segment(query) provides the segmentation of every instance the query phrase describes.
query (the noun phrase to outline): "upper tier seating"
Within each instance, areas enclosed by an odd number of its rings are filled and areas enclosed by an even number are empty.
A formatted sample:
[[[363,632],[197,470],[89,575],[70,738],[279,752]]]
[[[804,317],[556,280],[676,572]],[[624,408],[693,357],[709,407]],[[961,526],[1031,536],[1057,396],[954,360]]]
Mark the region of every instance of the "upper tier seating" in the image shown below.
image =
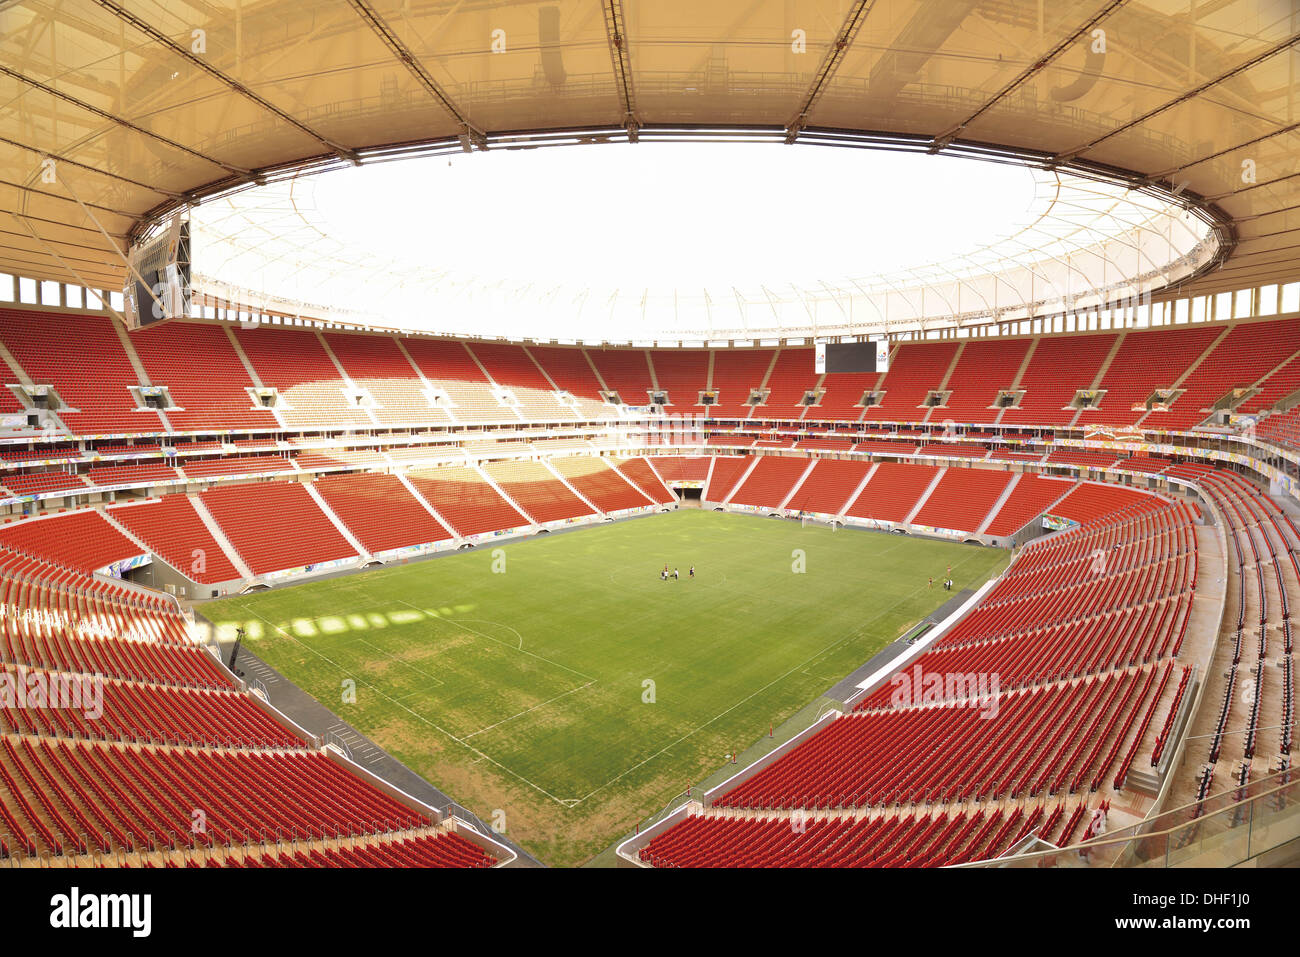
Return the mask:
[[[1106,390],[1098,408],[1083,410],[1079,416],[1079,425],[1120,425],[1131,424],[1143,418],[1143,409],[1132,409],[1135,404],[1140,407],[1156,389],[1170,388],[1224,330],[1214,327],[1190,327],[1152,330],[1140,334],[1128,333],[1102,379],[1099,388]],[[1163,417],[1170,413],[1154,411],[1148,414],[1143,423],[1148,428],[1168,428]]]
[[[524,346],[501,343],[477,342],[466,346],[498,386],[510,389],[519,404],[519,411],[527,418],[573,419],[574,413],[560,403],[556,396],[556,390]]]
[[[607,389],[617,392],[622,402],[627,405],[640,406],[648,404],[650,392],[653,388],[646,351],[639,349],[601,349],[589,348],[587,352]]]
[[[863,415],[862,399],[865,393],[874,389],[881,375],[877,373],[838,373],[822,376],[820,387],[824,390],[819,403],[807,411],[804,418],[808,420],[826,419],[857,420]]]
[[[59,418],[73,431],[82,434],[157,433],[164,431],[162,421],[155,411],[138,411],[129,387],[141,385],[109,317],[46,313],[23,310],[0,309],[0,340],[37,385],[53,385],[65,408],[58,409]]]
[[[718,402],[709,409],[709,414],[716,418],[729,418],[742,419],[748,416],[751,408],[745,404],[753,391],[761,386],[773,362],[774,350],[766,349],[715,350],[711,387],[717,394]]]
[[[939,388],[959,346],[956,341],[933,342],[905,343],[899,347],[891,358],[889,369],[881,382],[885,392],[881,405],[867,409],[864,418],[871,421],[922,422],[932,410],[922,407],[927,393]]]
[[[675,415],[698,415],[703,413],[705,407],[698,405],[699,395],[707,381],[710,353],[704,350],[658,350],[649,353],[659,389],[668,393],[669,403],[666,411]]]
[[[370,411],[381,424],[446,424],[451,420],[443,410],[431,407],[422,382],[396,340],[388,335],[325,333],[324,337],[332,353],[357,387],[366,389],[378,407]]]
[[[1189,429],[1206,418],[1212,405],[1233,389],[1251,387],[1295,353],[1300,342],[1300,318],[1264,323],[1244,323],[1233,328],[1179,387],[1185,390],[1169,412],[1151,416],[1142,424],[1172,430]],[[1262,396],[1267,396],[1271,390],[1266,385],[1263,392],[1245,403],[1240,410],[1244,411]],[[1267,401],[1275,401],[1287,393],[1279,392]],[[1275,387],[1285,380],[1281,376],[1271,382]]]
[[[569,392],[578,402],[578,414],[585,419],[599,419],[608,415],[610,410],[601,397],[601,387],[587,358],[585,350],[579,347],[554,347],[530,346],[530,351],[537,362],[561,390]]]
[[[965,423],[994,423],[1000,411],[994,408],[999,391],[1011,389],[1032,340],[1025,338],[999,339],[971,340],[966,343],[947,386],[951,393],[946,405],[931,416],[931,420],[949,420]]]
[[[803,417],[804,407],[800,404],[808,390],[814,389],[819,377],[815,371],[814,349],[810,348],[787,348],[780,350],[766,385],[770,391],[766,403],[756,408],[750,417],[780,420],[798,420]]]
[[[253,400],[245,389],[255,384],[234,348],[223,326],[215,324],[168,322],[131,333],[130,341],[152,384],[166,386],[173,403],[182,408],[167,410],[167,419],[174,429],[180,431],[213,431],[231,429],[276,429],[277,424],[271,410],[253,408]]]
[[[1199,423],[1229,390],[1260,385],[1262,391],[1240,403],[1237,412],[1270,412],[1273,404],[1300,390],[1300,359],[1292,360],[1300,318],[1071,334],[898,342],[887,374],[815,374],[811,348],[686,350],[564,347],[397,337],[384,333],[348,333],[264,324],[225,328],[210,321],[176,321],[129,335],[125,348],[110,318],[0,308],[0,338],[33,381],[53,385],[65,405],[59,414],[71,429],[89,434],[252,429],[275,429],[275,413],[253,408],[244,388],[257,382],[278,388],[285,404],[278,416],[291,428],[351,428],[400,423],[563,421],[609,418],[595,367],[628,404],[641,405],[655,383],[670,396],[670,413],[711,415],[714,419],[958,423],[1043,426],[1060,425],[1186,429]],[[143,376],[169,389],[178,407],[162,414],[136,407],[129,388],[142,384],[130,357],[137,356]],[[1070,407],[1077,391],[1096,385],[1105,390],[1099,407],[1080,411]],[[1183,389],[1169,410],[1147,409],[1145,403],[1159,388]],[[1023,389],[1018,408],[990,408],[1000,389]],[[1288,418],[1278,417],[1269,433],[1286,444],[1294,441]],[[925,408],[925,395],[943,388],[949,393],[946,406]],[[863,392],[884,389],[882,405],[861,409]],[[697,406],[699,392],[715,389],[721,401],[711,407]],[[22,411],[8,390],[0,393],[0,411]],[[765,403],[746,405],[753,389],[767,388]],[[823,393],[816,405],[803,406],[804,396],[819,387]],[[977,444],[946,451],[983,456]],[[59,325],[59,342],[47,342],[50,324]],[[231,342],[232,335],[254,371],[250,372]],[[373,408],[354,389],[368,391]]]
[[[289,407],[281,411],[281,417],[289,426],[316,427],[368,426],[373,423],[363,410],[348,401],[345,395],[346,384],[316,331],[259,324],[234,330],[235,337],[265,386],[277,388],[282,399]]]
[[[1078,390],[1090,388],[1096,376],[1115,344],[1117,333],[1096,333],[1082,335],[1039,338],[1018,386],[1025,391],[1018,407],[1004,410],[998,422],[1003,425],[1034,425],[1067,424],[1073,421],[1076,412],[1069,407]]]
[[[431,387],[440,388],[446,392],[453,406],[450,412],[458,422],[514,422],[519,420],[512,410],[502,405],[494,395],[491,383],[463,342],[408,338],[405,342],[406,350]]]

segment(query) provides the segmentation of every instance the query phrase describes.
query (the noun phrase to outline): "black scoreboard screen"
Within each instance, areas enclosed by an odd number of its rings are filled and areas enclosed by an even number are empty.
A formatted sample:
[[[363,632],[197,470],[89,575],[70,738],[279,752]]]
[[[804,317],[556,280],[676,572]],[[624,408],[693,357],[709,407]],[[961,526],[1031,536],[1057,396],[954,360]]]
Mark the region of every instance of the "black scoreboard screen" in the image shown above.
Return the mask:
[[[163,321],[188,316],[191,300],[190,223],[175,216],[159,235],[130,249],[130,259],[133,270],[124,289],[125,317],[128,329],[135,330]]]
[[[887,371],[888,361],[888,343],[884,341],[817,344],[816,349],[816,372],[829,374],[844,373],[878,373]]]

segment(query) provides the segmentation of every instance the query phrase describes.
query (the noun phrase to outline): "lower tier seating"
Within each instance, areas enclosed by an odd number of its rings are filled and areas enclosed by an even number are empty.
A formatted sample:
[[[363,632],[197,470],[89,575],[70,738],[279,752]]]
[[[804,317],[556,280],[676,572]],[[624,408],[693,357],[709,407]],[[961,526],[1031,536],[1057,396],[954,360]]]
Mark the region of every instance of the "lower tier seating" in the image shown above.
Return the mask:
[[[273,481],[249,485],[217,486],[202,493],[201,499],[237,552],[255,574],[312,566],[329,561],[354,557],[356,550],[329,520],[303,486],[298,483]]]
[[[319,477],[314,484],[317,491],[338,517],[371,553],[448,540],[452,536],[407,489],[398,477],[390,474],[360,473],[327,475]]]

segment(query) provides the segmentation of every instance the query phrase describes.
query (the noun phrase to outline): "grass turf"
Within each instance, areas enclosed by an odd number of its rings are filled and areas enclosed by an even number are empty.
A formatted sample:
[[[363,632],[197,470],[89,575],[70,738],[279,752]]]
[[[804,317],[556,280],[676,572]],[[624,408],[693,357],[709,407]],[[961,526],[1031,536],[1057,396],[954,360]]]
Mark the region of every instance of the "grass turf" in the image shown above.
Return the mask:
[[[446,557],[206,604],[201,611],[228,636],[244,624],[250,649],[428,780],[550,864],[580,865],[718,766],[727,752],[748,746],[951,597],[939,586],[950,563],[956,588],[977,587],[1006,565],[1007,553],[974,546],[696,510],[680,511]],[[664,583],[658,575],[665,562],[681,569],[682,580]],[[356,703],[343,703],[344,680],[355,681]]]

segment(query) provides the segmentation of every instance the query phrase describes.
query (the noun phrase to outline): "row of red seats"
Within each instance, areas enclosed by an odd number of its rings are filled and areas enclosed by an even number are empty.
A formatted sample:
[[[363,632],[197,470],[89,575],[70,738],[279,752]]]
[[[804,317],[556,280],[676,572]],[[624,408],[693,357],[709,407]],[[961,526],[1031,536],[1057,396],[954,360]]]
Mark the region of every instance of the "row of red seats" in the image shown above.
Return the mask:
[[[717,807],[792,808],[863,807],[926,802],[997,798],[1077,789],[1084,781],[1098,781],[1105,770],[1099,749],[1116,736],[1126,739],[1137,707],[1133,687],[1143,685],[1146,668],[1085,678],[1077,682],[968,699],[963,703],[940,707],[923,705],[845,715],[715,801]]]
[[[3,806],[16,809],[5,822],[10,847],[28,847],[28,853],[60,854],[72,849],[85,853],[87,836],[128,848],[168,849],[239,845],[249,840],[313,840],[358,833],[393,832],[429,826],[432,822],[349,774],[321,753],[162,748],[4,736],[3,742]],[[36,806],[25,800],[19,779],[37,800]],[[90,819],[92,806],[103,818],[97,827]]]
[[[96,701],[85,681],[78,683],[78,700],[63,700],[57,696],[38,707],[0,707],[0,730],[49,737],[69,737],[143,744],[167,744],[180,746],[298,748],[306,744],[251,703],[247,696],[229,691],[193,690],[138,683],[98,682],[102,700]],[[9,672],[16,682],[21,676],[14,666],[0,663],[0,673]],[[57,674],[48,673],[43,676],[53,687],[61,680]]]
[[[433,833],[390,840],[379,840],[353,846],[310,848],[306,850],[256,853],[250,852],[240,858],[230,855],[223,859],[208,857],[204,866],[228,867],[349,868],[480,868],[493,866],[498,862],[478,846],[450,831]]]

